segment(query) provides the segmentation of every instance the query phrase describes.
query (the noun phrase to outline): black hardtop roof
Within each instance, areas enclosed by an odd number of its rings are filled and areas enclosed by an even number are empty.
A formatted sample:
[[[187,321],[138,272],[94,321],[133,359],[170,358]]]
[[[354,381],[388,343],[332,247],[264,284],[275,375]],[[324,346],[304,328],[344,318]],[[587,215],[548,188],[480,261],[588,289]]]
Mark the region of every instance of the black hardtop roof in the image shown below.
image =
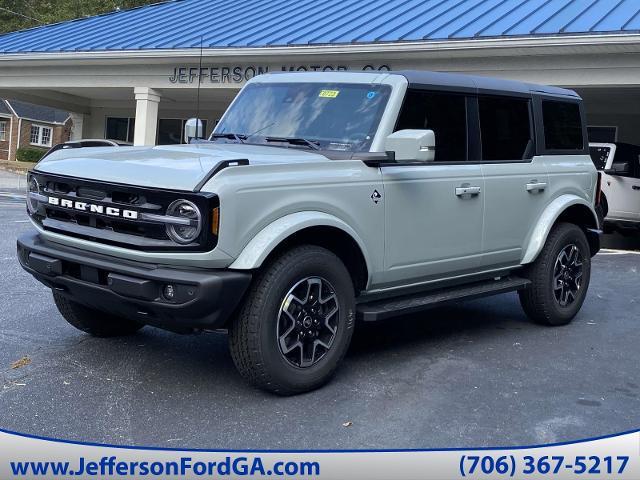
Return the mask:
[[[551,95],[571,97],[575,99],[580,99],[579,95],[575,92],[571,90],[558,87],[541,85],[529,83],[475,75],[457,74],[427,71],[413,70],[402,70],[400,71],[392,71],[388,73],[404,76],[408,81],[410,86],[419,86],[446,87],[452,90],[467,90],[490,91],[496,93],[503,92],[507,92],[519,94],[525,94],[538,93]]]

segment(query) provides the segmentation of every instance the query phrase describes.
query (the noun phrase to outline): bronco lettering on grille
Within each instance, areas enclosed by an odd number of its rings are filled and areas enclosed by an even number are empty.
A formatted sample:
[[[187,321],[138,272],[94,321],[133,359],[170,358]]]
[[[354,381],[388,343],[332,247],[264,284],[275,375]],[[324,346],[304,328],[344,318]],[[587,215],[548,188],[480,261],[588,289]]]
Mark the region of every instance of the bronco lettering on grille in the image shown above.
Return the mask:
[[[48,203],[51,205],[75,210],[84,212],[100,214],[109,216],[129,219],[133,220],[138,219],[138,212],[133,210],[129,210],[112,207],[107,207],[100,205],[87,203],[80,201],[74,201],[66,199],[62,199],[57,197],[48,197]]]

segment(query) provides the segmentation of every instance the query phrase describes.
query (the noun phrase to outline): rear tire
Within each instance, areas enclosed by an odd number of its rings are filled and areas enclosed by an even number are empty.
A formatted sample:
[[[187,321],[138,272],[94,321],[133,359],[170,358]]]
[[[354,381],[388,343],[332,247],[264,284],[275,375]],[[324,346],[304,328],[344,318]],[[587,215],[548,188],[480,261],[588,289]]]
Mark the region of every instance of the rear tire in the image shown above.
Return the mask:
[[[234,363],[243,377],[256,387],[281,395],[291,395],[313,390],[323,385],[331,378],[347,351],[353,334],[355,321],[355,299],[354,288],[348,271],[342,262],[335,254],[319,246],[303,245],[292,249],[280,255],[264,267],[254,280],[238,316],[231,325],[229,331],[230,350]]]
[[[584,301],[590,283],[591,257],[589,244],[583,231],[578,226],[568,223],[559,223],[552,229],[542,250],[535,262],[528,267],[527,275],[533,284],[529,288],[519,292],[521,304],[526,313],[530,318],[538,323],[551,326],[559,326],[569,324],[579,311]]]
[[[100,337],[104,338],[130,335],[141,329],[144,325],[84,306],[71,300],[57,292],[53,291],[53,295],[54,301],[60,313],[69,324],[82,331],[96,337]]]

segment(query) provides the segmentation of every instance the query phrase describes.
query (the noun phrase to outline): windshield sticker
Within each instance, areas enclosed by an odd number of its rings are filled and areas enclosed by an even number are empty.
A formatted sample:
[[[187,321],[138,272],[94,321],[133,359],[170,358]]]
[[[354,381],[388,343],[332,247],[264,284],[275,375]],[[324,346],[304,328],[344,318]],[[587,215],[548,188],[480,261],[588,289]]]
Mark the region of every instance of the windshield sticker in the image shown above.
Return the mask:
[[[335,98],[339,95],[340,91],[338,90],[321,90],[319,94],[319,97],[324,98]]]
[[[332,142],[327,146],[328,150],[345,151],[350,151],[352,146],[351,144],[347,143],[340,143]]]
[[[368,99],[372,99],[376,96],[376,92],[372,91],[371,91],[367,93],[367,97]]]

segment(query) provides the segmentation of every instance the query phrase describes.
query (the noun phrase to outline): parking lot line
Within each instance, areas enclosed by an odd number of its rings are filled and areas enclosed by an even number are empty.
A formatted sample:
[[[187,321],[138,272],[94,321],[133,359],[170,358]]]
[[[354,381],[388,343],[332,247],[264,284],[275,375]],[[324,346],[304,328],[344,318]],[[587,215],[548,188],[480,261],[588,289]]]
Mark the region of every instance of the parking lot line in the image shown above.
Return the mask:
[[[640,255],[639,251],[626,250],[614,249],[601,249],[599,253],[601,255],[625,255],[629,254],[634,255]]]

